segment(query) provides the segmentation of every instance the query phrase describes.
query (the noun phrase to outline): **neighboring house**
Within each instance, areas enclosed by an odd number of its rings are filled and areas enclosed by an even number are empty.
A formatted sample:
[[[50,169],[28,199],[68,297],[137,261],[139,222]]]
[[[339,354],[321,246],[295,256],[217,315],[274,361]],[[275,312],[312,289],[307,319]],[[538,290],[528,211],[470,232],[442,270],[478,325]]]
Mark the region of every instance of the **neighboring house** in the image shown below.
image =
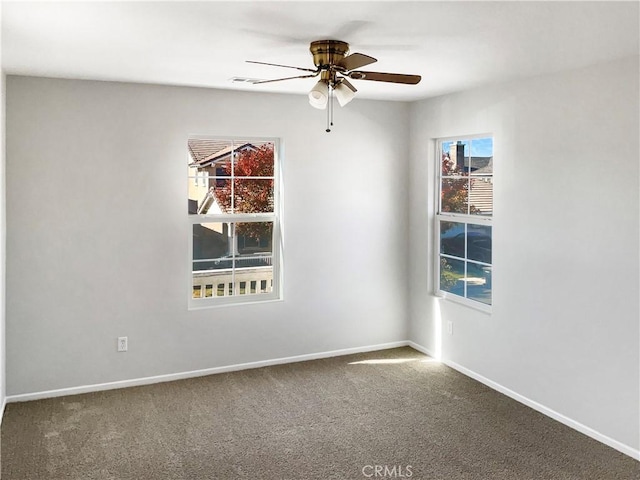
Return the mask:
[[[491,215],[493,210],[493,187],[492,178],[484,178],[471,178],[470,182],[469,201],[470,204],[478,209],[482,215]]]
[[[201,169],[208,169],[213,176],[215,172],[213,165],[219,165],[230,158],[232,151],[236,154],[249,150],[256,150],[256,147],[250,143],[243,143],[241,142],[236,145],[230,145],[228,140],[198,139],[188,139],[188,148],[192,160],[191,164]]]
[[[188,139],[188,148],[190,156],[189,169],[189,213],[223,213],[214,196],[212,189],[217,185],[209,177],[226,176],[224,164],[230,160],[232,153],[235,157],[246,150],[253,150],[257,148],[249,143],[239,144],[238,146],[230,145],[228,141],[209,139]],[[217,182],[225,181],[218,178]]]

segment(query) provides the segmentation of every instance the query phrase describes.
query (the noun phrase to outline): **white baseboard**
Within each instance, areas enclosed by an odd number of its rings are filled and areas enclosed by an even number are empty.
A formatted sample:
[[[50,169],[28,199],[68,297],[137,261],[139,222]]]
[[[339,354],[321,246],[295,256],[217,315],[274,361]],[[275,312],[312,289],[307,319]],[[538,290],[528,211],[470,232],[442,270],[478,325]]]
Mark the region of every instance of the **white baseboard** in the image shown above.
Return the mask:
[[[441,362],[463,374],[478,381],[491,388],[557,421],[617,450],[637,460],[640,460],[640,451],[607,436],[597,431],[522,395],[452,361],[445,359],[440,359]],[[410,341],[408,345],[421,352],[433,357],[432,353],[426,348],[420,345]]]
[[[5,407],[7,403],[19,402],[79,394],[166,382],[215,374],[297,362],[306,361],[407,346],[412,348],[431,357],[436,358],[433,352],[423,346],[411,341],[400,341],[389,343],[322,352],[225,366],[171,374],[67,388],[7,396],[2,402],[0,413],[0,426]],[[441,362],[467,376],[521,403],[635,459],[640,461],[640,451],[613,439],[522,395],[452,361],[441,358]]]
[[[11,403],[87,393],[172,381],[209,375],[290,363],[320,359],[400,347],[409,345],[407,341],[398,341],[389,343],[308,354],[225,366],[170,374],[96,384],[52,390],[6,396],[5,403]]]
[[[6,405],[7,403],[7,399],[5,396],[2,400],[0,407],[0,427],[2,424],[2,422]]]
[[[407,342],[407,345],[416,350],[435,359],[436,359],[436,357],[434,353],[425,347],[416,343],[412,341],[408,341],[410,342]]]

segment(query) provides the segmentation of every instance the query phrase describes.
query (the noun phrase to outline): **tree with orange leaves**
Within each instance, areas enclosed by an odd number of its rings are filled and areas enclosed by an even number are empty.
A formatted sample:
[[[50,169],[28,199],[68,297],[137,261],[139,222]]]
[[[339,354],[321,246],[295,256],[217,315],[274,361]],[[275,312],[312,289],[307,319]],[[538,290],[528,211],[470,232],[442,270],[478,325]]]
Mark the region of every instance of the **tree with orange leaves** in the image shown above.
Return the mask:
[[[216,199],[222,210],[228,213],[254,213],[273,212],[274,206],[274,150],[272,144],[267,144],[254,149],[249,149],[240,153],[233,163],[228,160],[224,165],[225,174],[233,178],[233,185],[231,178],[222,180],[215,188]],[[243,235],[257,239],[271,236],[272,226],[271,222],[244,222],[236,224],[236,234]]]

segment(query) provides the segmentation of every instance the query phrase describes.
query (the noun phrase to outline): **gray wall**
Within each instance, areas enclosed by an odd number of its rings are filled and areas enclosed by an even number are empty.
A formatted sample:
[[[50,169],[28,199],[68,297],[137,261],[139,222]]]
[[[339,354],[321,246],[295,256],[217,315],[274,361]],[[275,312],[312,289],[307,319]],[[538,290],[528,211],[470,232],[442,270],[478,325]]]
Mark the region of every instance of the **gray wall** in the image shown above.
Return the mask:
[[[410,219],[410,339],[451,361],[601,433],[637,450],[639,446],[639,270],[639,182],[638,57],[633,57],[611,63],[423,101],[412,106],[412,141]],[[495,133],[495,181],[493,313],[489,315],[449,301],[435,299],[433,293],[434,138],[488,132]],[[437,330],[439,322],[453,321],[453,335]]]
[[[5,380],[6,376],[5,365],[5,319],[6,313],[5,302],[6,294],[5,290],[6,252],[6,197],[5,192],[6,188],[5,175],[6,158],[5,153],[5,103],[6,93],[5,86],[6,78],[3,70],[0,70],[0,181],[0,425],[2,422],[2,417],[4,405],[6,397],[6,387]],[[0,22],[2,17],[2,5],[0,2]]]
[[[6,296],[6,179],[5,172],[6,166],[5,133],[5,110],[6,88],[6,77],[4,71],[0,69],[0,425],[6,396],[5,341]],[[2,18],[2,4],[0,1],[0,23]]]
[[[0,89],[2,101],[0,103],[0,408],[4,405],[6,394],[5,345],[5,335],[6,293],[5,289],[6,281],[6,197],[5,192],[6,188],[5,173],[6,162],[5,149],[5,93],[6,80],[4,72],[0,72]],[[2,422],[2,412],[0,409],[0,423]]]
[[[356,100],[344,109],[336,109],[334,132],[325,133],[325,112],[311,108],[304,96],[255,94],[218,90],[7,76],[7,338],[7,393],[12,395],[172,373],[406,340],[408,299],[406,289],[408,133],[409,106],[403,103]],[[187,221],[186,140],[189,134],[264,136],[281,136],[284,148],[284,302],[187,311],[190,265],[187,256],[190,228]],[[116,336],[129,336],[129,353],[116,353]]]

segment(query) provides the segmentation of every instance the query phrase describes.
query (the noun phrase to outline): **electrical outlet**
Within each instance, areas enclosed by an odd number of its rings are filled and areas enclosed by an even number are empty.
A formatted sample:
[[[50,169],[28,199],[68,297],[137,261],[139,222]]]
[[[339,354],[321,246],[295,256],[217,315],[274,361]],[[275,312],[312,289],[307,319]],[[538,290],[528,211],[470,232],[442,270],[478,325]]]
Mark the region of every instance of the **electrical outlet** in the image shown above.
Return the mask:
[[[452,321],[448,321],[447,324],[447,330],[449,335],[453,335],[453,323]]]
[[[126,352],[128,348],[128,337],[124,336],[125,337],[118,337],[117,342],[117,351],[120,352]]]

